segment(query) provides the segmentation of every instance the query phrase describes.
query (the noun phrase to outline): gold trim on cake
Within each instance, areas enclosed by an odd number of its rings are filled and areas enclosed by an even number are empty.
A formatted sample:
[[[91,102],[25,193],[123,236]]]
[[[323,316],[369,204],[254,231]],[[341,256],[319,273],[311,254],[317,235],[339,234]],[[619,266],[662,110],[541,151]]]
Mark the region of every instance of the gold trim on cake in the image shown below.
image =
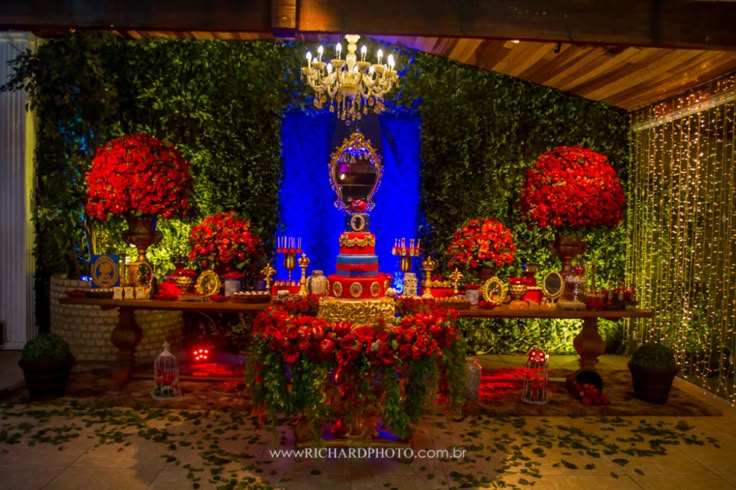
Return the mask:
[[[350,295],[354,298],[358,298],[362,295],[363,291],[362,285],[361,284],[357,282],[353,282],[350,286]]]
[[[333,293],[335,297],[341,297],[343,292],[343,287],[341,283],[339,282],[334,282],[332,288]]]
[[[393,298],[384,298],[364,300],[354,300],[338,299],[324,296],[319,299],[319,305],[318,316],[329,321],[349,321],[355,325],[361,325],[373,323],[380,318],[387,320],[393,319],[395,315],[395,304]]]
[[[381,287],[379,283],[377,282],[373,282],[370,286],[370,292],[373,297],[378,297],[381,291]]]
[[[340,246],[345,247],[358,247],[375,246],[375,236],[370,234],[366,236],[361,238],[349,238],[345,235],[341,235],[339,240]]]

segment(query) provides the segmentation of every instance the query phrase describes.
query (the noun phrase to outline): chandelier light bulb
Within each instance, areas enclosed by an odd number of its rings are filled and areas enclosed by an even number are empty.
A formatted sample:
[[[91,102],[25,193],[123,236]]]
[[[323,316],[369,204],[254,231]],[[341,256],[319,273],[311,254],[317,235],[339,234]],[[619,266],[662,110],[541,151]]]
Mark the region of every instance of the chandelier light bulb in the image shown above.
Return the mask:
[[[322,54],[323,56],[324,49],[322,45],[320,45],[317,50],[319,60],[321,63]]]
[[[328,63],[326,67],[328,74],[331,74],[333,70],[333,67],[331,63]]]
[[[388,64],[389,68],[393,70],[395,65],[393,55],[390,54],[388,57]]]
[[[378,64],[380,64],[382,60],[383,56],[383,52],[380,48],[377,52],[377,56]]]
[[[336,51],[337,59],[340,59],[341,51],[342,53],[342,48],[341,43],[338,42],[335,47]]]
[[[361,61],[365,61],[366,56],[367,52],[367,48],[364,44],[361,48],[360,53],[361,51]]]

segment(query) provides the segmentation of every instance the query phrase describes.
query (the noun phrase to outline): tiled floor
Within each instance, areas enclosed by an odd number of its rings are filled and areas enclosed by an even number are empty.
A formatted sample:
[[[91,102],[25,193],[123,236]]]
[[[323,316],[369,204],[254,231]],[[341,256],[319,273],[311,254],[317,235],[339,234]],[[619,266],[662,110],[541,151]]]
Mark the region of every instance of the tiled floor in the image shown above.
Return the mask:
[[[414,450],[465,450],[464,458],[416,458],[409,464],[388,458],[316,458],[276,457],[271,450],[294,447],[290,428],[281,426],[276,433],[258,431],[246,414],[235,412],[144,409],[91,409],[83,407],[24,404],[0,407],[0,489],[132,489],[243,488],[334,489],[521,488],[562,489],[736,489],[736,409],[678,380],[679,384],[721,409],[723,417],[639,417],[617,418],[579,417],[425,417],[415,430]],[[518,365],[520,360],[505,356],[483,357],[483,365]],[[570,357],[556,357],[551,367],[569,368],[576,361]],[[1,371],[14,364],[5,353],[0,353]],[[623,366],[626,359],[606,356],[605,362]]]

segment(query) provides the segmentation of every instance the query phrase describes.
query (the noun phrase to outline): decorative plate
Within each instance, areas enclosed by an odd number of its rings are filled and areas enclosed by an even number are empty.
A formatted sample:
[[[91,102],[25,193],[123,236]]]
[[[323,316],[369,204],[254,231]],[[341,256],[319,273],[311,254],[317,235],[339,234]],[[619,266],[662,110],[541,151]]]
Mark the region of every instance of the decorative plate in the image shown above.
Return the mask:
[[[370,287],[370,292],[373,297],[377,297],[380,293],[380,284],[377,282],[373,282]]]
[[[343,291],[343,287],[341,283],[339,282],[334,282],[333,287],[333,293],[335,297],[342,297]]]

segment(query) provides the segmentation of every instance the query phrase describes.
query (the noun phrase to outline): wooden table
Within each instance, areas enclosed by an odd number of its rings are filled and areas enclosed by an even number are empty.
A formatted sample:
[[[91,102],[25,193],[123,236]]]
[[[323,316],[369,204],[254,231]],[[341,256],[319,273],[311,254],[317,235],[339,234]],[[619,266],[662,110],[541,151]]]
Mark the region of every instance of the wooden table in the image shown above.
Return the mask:
[[[255,314],[265,309],[270,303],[246,303],[203,301],[198,302],[154,300],[122,300],[87,298],[60,298],[61,304],[98,306],[103,309],[119,308],[119,320],[111,335],[111,341],[119,351],[120,370],[115,374],[114,383],[120,388],[129,382],[135,362],[136,349],[144,333],[135,320],[135,310],[173,310],[186,312]],[[605,352],[605,344],[598,330],[598,319],[619,320],[625,318],[651,318],[652,312],[637,310],[613,310],[595,311],[583,310],[513,309],[506,307],[489,309],[473,308],[459,311],[460,317],[479,318],[520,319],[526,318],[543,319],[583,319],[583,326],[580,332],[574,339],[573,345],[580,356],[579,364],[581,369],[595,370],[597,358]]]
[[[514,319],[524,318],[543,319],[583,319],[582,329],[574,339],[573,344],[580,357],[579,364],[581,370],[596,370],[597,357],[605,353],[605,344],[598,330],[598,320],[602,318],[615,321],[625,318],[651,318],[653,314],[649,311],[639,310],[603,310],[599,311],[587,310],[532,309],[513,309],[506,307],[499,308],[459,310],[460,317]]]

